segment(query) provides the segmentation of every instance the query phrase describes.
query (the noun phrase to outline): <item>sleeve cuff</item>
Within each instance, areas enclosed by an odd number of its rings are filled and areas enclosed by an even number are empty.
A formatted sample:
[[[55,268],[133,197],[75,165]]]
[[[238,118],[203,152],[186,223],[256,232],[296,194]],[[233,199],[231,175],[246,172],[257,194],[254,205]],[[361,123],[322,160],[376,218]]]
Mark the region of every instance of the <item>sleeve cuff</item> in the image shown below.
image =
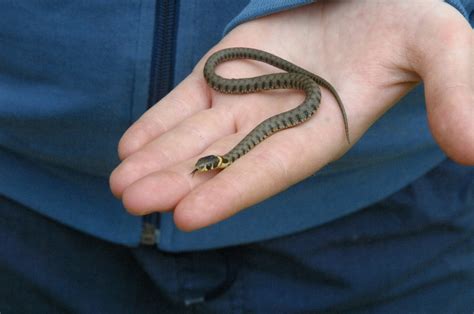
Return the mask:
[[[233,28],[242,23],[256,18],[268,15],[285,10],[291,9],[297,7],[315,2],[315,0],[280,0],[270,1],[252,0],[233,20],[227,25],[223,33],[226,34],[232,30]]]
[[[447,3],[451,5],[459,11],[469,22],[472,27],[474,23],[474,1],[470,0],[446,0],[446,4]]]

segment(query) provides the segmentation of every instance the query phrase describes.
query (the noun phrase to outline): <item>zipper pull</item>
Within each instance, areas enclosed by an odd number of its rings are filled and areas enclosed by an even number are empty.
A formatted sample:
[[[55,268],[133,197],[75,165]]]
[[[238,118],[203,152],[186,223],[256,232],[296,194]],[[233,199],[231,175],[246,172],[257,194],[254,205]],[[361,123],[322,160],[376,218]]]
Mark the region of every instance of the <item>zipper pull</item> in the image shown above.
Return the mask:
[[[157,243],[159,236],[159,230],[157,230],[154,224],[149,222],[144,222],[141,237],[140,243],[144,245],[154,245]]]

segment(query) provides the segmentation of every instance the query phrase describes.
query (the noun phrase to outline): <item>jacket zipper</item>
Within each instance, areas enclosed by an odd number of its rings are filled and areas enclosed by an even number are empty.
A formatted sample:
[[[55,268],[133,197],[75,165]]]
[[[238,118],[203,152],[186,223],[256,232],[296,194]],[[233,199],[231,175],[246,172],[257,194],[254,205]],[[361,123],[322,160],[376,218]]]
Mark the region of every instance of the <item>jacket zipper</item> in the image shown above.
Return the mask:
[[[174,63],[176,43],[176,34],[178,11],[178,0],[158,0],[156,5],[155,14],[154,45],[153,43],[151,74],[149,93],[149,101],[148,106],[150,107],[172,90],[173,82]]]
[[[148,102],[148,109],[170,92],[173,86],[176,42],[177,22],[179,6],[179,0],[157,0],[155,12],[155,19],[151,65],[150,82]],[[155,213],[143,217],[143,225],[141,239],[141,244],[148,245],[155,245],[159,240],[159,234],[160,214]]]

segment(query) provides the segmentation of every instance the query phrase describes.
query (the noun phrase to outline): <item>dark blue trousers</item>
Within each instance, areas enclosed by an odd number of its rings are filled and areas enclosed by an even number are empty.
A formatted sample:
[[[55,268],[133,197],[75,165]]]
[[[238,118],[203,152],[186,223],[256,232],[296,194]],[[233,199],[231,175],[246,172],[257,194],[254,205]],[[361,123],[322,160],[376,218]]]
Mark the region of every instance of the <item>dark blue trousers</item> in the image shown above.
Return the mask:
[[[207,251],[172,254],[149,247],[128,248],[94,238],[45,218],[6,198],[0,198],[0,313],[298,313],[342,312],[353,313],[472,313],[474,309],[474,170],[446,161],[420,179],[379,203],[325,225],[293,235],[257,243]]]

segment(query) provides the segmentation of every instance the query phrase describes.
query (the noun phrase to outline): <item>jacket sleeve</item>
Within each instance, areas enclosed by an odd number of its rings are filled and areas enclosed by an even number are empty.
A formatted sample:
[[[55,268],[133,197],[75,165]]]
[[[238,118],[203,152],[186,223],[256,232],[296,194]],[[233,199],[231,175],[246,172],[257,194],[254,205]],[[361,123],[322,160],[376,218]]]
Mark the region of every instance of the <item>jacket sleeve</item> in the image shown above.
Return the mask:
[[[235,27],[240,24],[247,21],[260,17],[285,10],[316,2],[318,0],[275,0],[271,1],[251,0],[247,6],[226,26],[224,33],[226,34]],[[474,20],[474,1],[470,0],[446,0],[446,2],[453,6],[469,21],[472,27]]]

